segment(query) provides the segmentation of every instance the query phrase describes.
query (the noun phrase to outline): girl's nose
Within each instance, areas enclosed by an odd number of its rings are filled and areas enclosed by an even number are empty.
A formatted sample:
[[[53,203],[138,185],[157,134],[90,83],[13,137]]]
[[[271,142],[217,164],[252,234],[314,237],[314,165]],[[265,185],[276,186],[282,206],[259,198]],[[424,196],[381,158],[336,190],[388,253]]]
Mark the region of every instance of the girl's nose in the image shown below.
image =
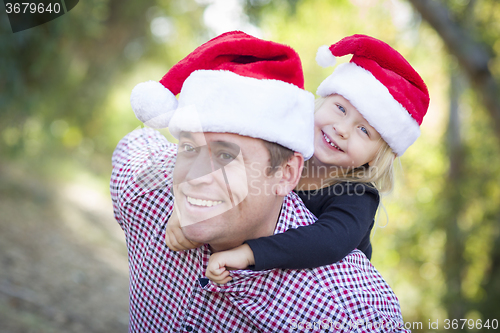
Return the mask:
[[[349,132],[346,125],[345,124],[337,123],[338,124],[334,124],[333,127],[334,130],[337,134],[338,135],[343,138],[346,139],[349,137]]]

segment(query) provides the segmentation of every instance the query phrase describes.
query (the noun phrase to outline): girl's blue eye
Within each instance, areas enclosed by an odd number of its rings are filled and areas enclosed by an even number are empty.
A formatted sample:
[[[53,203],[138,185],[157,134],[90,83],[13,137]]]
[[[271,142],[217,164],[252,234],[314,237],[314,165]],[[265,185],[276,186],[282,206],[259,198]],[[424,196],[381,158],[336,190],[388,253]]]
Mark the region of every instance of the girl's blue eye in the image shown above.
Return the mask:
[[[365,127],[361,127],[361,129],[365,134],[369,136],[369,132],[368,131]]]
[[[338,109],[343,113],[345,114],[346,112],[343,106],[339,105],[337,105]]]

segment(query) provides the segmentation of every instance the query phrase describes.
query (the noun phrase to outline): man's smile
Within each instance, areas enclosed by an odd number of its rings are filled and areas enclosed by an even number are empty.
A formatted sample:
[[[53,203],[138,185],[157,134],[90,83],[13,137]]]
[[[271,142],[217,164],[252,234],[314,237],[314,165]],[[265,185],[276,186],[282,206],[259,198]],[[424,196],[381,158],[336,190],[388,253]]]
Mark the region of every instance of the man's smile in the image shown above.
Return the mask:
[[[224,202],[220,200],[215,201],[213,200],[199,199],[191,197],[186,195],[186,200],[187,198],[188,203],[194,206],[210,207],[218,205]]]

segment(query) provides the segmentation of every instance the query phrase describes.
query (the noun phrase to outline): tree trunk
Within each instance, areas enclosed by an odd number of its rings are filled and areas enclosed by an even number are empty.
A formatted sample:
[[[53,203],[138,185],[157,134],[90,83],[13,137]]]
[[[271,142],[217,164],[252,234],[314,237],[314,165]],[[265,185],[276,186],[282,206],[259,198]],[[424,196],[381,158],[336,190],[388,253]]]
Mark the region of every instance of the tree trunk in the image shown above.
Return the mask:
[[[460,131],[459,101],[464,89],[460,75],[455,71],[450,74],[450,105],[449,122],[447,132],[448,155],[450,166],[444,191],[443,197],[445,201],[443,207],[443,227],[446,233],[446,241],[443,267],[446,283],[446,292],[443,298],[443,303],[448,313],[448,318],[464,318],[467,310],[467,302],[464,298],[461,288],[466,264],[463,256],[465,247],[464,240],[465,236],[458,225],[458,217],[463,213],[464,207],[464,199],[459,188],[464,185],[464,162],[466,158]]]
[[[453,20],[452,14],[445,5],[439,1],[433,0],[408,0],[421,15],[423,19],[429,23],[441,37],[449,51],[451,55],[455,56],[457,60],[460,64],[477,94],[492,117],[493,123],[497,137],[500,141],[500,84],[493,76],[488,66],[492,57],[489,46],[474,39],[472,35],[468,32],[467,23]]]

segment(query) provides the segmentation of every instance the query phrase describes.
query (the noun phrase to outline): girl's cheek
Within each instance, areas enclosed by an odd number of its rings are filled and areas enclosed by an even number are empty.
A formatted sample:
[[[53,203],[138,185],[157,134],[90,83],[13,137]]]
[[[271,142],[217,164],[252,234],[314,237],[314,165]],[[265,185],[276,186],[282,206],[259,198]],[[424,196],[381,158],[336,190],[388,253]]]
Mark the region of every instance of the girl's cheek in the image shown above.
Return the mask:
[[[326,124],[324,120],[324,119],[317,118],[315,117],[314,123],[316,127],[321,128],[325,126]]]

